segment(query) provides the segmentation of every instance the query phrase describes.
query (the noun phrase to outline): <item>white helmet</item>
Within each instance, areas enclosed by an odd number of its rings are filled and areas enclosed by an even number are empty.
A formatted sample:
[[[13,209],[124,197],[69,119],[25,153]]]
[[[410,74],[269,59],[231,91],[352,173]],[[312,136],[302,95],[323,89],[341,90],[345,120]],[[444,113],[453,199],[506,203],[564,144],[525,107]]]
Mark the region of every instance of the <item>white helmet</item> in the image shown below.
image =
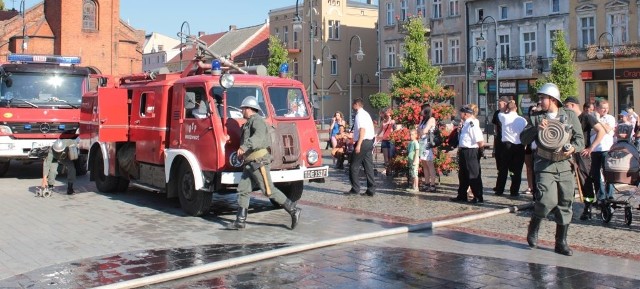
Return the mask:
[[[242,102],[240,107],[243,108],[247,107],[250,108],[251,108],[260,112],[261,110],[261,109],[255,97],[251,96],[246,96],[248,97],[244,98]]]
[[[537,94],[543,94],[551,97],[555,99],[560,103],[562,103],[562,101],[560,97],[560,93],[559,89],[556,84],[550,83],[546,83],[540,87],[537,92]]]
[[[55,152],[59,153],[63,152],[66,148],[66,145],[64,141],[60,139],[57,139],[52,145],[52,150]]]

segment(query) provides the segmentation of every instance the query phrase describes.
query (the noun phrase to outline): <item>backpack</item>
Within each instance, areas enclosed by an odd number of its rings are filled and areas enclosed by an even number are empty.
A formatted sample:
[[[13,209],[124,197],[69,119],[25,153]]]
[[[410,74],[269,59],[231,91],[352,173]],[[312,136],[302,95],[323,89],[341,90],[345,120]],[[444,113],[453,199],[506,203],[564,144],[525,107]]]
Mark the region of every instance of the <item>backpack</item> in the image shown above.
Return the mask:
[[[429,143],[431,148],[439,147],[442,145],[443,141],[443,140],[439,126],[436,126],[436,128],[430,132],[429,133]]]
[[[633,185],[636,185],[640,178],[640,154],[636,148],[633,145],[626,141],[619,141],[611,147],[605,156],[605,161],[603,174],[606,182],[609,183],[621,183]]]

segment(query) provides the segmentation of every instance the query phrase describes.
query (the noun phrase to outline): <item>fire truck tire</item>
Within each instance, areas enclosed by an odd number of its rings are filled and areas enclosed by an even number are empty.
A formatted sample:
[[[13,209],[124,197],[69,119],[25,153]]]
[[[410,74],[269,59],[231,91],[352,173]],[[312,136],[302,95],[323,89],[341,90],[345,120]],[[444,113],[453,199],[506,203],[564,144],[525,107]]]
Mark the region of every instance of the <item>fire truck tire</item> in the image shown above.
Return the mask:
[[[10,167],[10,161],[1,161],[0,164],[0,177],[4,176],[8,171]]]
[[[292,182],[281,184],[276,183],[275,185],[278,189],[282,191],[285,196],[293,202],[296,202],[301,198],[304,186],[304,181],[295,181],[293,182]],[[280,206],[278,205],[272,201],[272,203],[276,206]]]
[[[117,187],[118,183],[118,178],[111,176],[104,176],[104,162],[102,157],[102,153],[98,153],[95,158],[93,163],[93,167],[92,169],[94,178],[98,191],[107,193],[111,193],[115,191]]]
[[[127,179],[120,177],[119,176],[117,183],[117,185],[115,191],[120,192],[126,192],[129,186],[130,181]]]
[[[188,162],[185,161],[181,163],[178,171],[177,182],[178,197],[182,208],[186,213],[192,216],[200,216],[209,211],[212,201],[212,193],[207,191],[195,190],[195,184],[193,172]]]

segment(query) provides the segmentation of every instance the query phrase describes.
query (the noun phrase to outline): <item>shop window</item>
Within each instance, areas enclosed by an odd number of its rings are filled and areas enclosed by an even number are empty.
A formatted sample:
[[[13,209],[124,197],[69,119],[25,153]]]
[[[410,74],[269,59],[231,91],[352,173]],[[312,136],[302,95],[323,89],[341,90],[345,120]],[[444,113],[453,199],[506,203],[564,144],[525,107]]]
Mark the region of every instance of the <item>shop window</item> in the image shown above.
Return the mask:
[[[627,81],[629,82],[618,82],[618,90],[617,92],[619,111],[625,110],[629,107],[631,107],[635,109],[634,105],[633,94],[633,82]]]
[[[597,82],[585,82],[585,94],[586,98],[590,103],[594,103],[600,100],[604,99],[610,101],[608,94],[608,85],[607,81],[601,81]]]

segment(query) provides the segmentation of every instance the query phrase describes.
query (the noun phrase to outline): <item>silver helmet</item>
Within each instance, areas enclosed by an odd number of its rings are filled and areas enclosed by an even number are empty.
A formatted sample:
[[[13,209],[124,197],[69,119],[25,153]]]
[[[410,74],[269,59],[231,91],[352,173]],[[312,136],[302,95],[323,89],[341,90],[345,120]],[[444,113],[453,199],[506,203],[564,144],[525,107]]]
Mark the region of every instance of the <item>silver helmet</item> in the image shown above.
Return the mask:
[[[562,100],[561,100],[559,88],[555,84],[551,83],[546,83],[540,87],[537,92],[537,94],[543,94],[551,97],[555,99],[562,104]]]
[[[250,108],[251,108],[257,111],[261,111],[261,109],[255,97],[251,96],[248,96],[243,99],[243,100],[240,107],[243,108],[247,107]]]
[[[66,148],[66,145],[64,141],[60,139],[58,139],[53,143],[51,147],[53,151],[59,153],[63,152]]]

